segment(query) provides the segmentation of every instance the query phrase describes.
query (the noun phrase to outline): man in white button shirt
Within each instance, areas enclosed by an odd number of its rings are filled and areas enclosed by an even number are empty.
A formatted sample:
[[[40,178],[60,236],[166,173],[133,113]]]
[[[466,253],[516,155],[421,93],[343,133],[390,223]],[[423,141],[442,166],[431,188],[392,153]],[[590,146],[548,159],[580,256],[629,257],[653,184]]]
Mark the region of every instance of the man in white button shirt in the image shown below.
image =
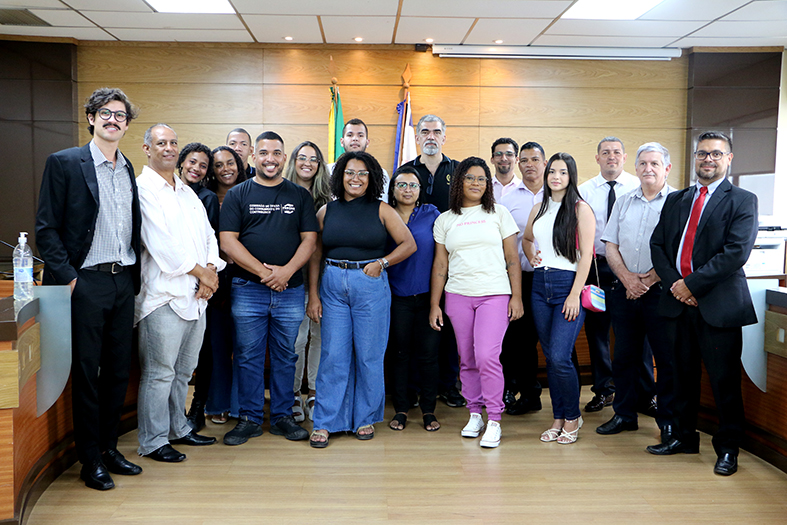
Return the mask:
[[[671,167],[669,151],[659,143],[651,142],[638,148],[635,166],[641,186],[617,199],[602,237],[606,244],[607,262],[618,278],[606,300],[616,338],[613,360],[613,377],[617,393],[613,404],[615,414],[610,420],[596,429],[597,433],[607,435],[638,429],[637,406],[651,400],[638,400],[637,383],[646,338],[656,360],[658,375],[657,389],[658,403],[656,419],[662,434],[662,442],[667,442],[673,437],[672,414],[674,395],[672,347],[667,340],[666,321],[657,312],[662,290],[661,280],[654,270],[650,254],[650,238],[659,220],[667,195],[675,190],[666,183]]]
[[[346,152],[365,152],[370,143],[368,136],[368,129],[365,123],[360,119],[354,118],[347,121],[343,129],[343,134],[339,141]],[[384,187],[380,199],[387,203],[390,177],[384,168],[383,173]],[[327,165],[328,172],[332,174],[336,162]]]
[[[596,222],[595,250],[600,281],[599,285],[608,295],[617,279],[607,263],[605,245],[601,238],[615,202],[617,198],[639,187],[639,179],[623,170],[627,157],[622,140],[613,136],[607,136],[599,142],[595,159],[600,168],[599,175],[579,186],[580,195],[593,208]],[[589,348],[593,385],[591,389],[595,396],[583,407],[586,412],[599,411],[613,403],[615,388],[612,381],[612,369],[610,355],[610,332],[611,320],[609,312],[588,312],[585,321],[585,330]],[[653,381],[652,358],[647,350],[640,375],[640,387],[643,398],[649,394],[651,399],[655,388]],[[588,281],[595,284],[595,271],[591,270]],[[650,365],[645,364],[650,358]]]
[[[516,177],[514,168],[517,162],[517,156],[519,149],[518,144],[512,138],[498,138],[492,145],[492,152],[491,163],[495,169],[495,174],[492,180],[494,197],[496,202],[500,203],[502,196],[513,190],[521,181]]]
[[[138,404],[138,424],[139,454],[160,462],[179,462],[186,459],[185,455],[172,448],[171,443],[197,446],[215,444],[215,438],[198,435],[189,425],[184,411],[189,381],[196,366],[204,335],[206,302],[218,288],[218,272],[227,265],[219,256],[217,241],[204,207],[196,194],[175,175],[178,152],[177,134],[166,124],[156,124],[145,132],[143,150],[150,161],[137,179],[142,216],[142,286],[136,300],[135,321],[139,326],[139,351],[141,370]]]

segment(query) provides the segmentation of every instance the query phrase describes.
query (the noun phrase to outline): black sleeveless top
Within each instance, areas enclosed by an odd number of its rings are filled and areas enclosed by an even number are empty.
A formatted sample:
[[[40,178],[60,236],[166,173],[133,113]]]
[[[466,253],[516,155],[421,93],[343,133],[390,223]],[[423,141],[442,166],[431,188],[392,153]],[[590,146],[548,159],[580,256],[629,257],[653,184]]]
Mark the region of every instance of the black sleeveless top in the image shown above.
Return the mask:
[[[363,261],[384,258],[387,238],[387,232],[379,217],[380,200],[369,202],[362,197],[347,201],[338,200],[327,203],[322,237],[324,256],[329,259],[355,261]]]

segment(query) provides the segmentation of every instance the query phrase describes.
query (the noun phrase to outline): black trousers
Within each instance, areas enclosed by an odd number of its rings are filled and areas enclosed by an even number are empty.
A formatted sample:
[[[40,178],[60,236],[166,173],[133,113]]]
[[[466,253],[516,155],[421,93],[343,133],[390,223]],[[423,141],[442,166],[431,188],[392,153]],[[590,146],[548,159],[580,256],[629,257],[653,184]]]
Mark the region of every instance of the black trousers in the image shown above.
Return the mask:
[[[420,382],[420,397],[419,404],[423,413],[434,413],[438,387],[438,356],[441,334],[429,327],[430,292],[403,298],[392,294],[390,331],[393,355],[391,360],[392,370],[392,395],[395,412],[408,412],[410,405],[407,394],[409,373],[411,366],[416,369]]]
[[[443,323],[440,340],[438,357],[439,373],[438,390],[443,392],[457,386],[459,374],[459,360],[456,339],[452,324],[449,318],[445,313],[445,294],[442,295],[440,306],[443,312]]]
[[[606,312],[587,312],[584,324],[588,344],[593,383],[591,389],[596,395],[609,395],[615,392],[615,386],[613,382],[610,341],[611,316],[608,308]],[[639,395],[643,399],[651,399],[655,393],[655,384],[653,374],[653,357],[649,347],[643,351],[643,358],[639,367],[638,388]],[[591,265],[587,283],[598,284],[605,292],[607,296],[611,294],[614,283],[619,282],[604,257],[598,256],[597,261],[600,283],[596,283],[595,268]]]
[[[207,403],[210,387],[213,365],[213,350],[210,333],[211,319],[214,314],[213,308],[209,307],[206,311],[206,327],[202,346],[200,350],[198,362],[195,373],[193,399],[200,402],[204,405]]]
[[[128,270],[117,274],[86,270],[80,270],[75,288],[71,297],[72,318],[72,404],[76,448],[80,463],[90,463],[99,458],[102,452],[117,447],[118,428],[128,385],[132,348],[132,331],[134,315],[134,292],[131,274]]]
[[[673,357],[672,347],[667,339],[665,319],[657,314],[658,305],[662,292],[662,283],[655,283],[646,294],[635,300],[626,299],[626,290],[622,283],[613,284],[611,292],[607,297],[607,307],[611,314],[611,318],[616,340],[612,366],[616,393],[613,406],[616,414],[627,421],[637,421],[637,408],[650,402],[650,398],[640,399],[638,388],[639,372],[643,362],[643,352],[648,342],[655,359],[658,373],[656,385],[656,393],[658,397],[658,407],[657,422],[660,428],[672,423],[674,402]]]
[[[700,398],[701,362],[705,364],[719,416],[719,430],[711,441],[718,456],[728,452],[737,455],[744,433],[745,420],[741,388],[742,331],[740,327],[726,328],[714,327],[705,322],[697,307],[687,307],[679,317],[667,320],[667,330],[668,340],[674,349],[675,371],[675,401],[674,410],[677,438],[685,444],[698,445],[698,434],[695,432]]]
[[[539,399],[542,391],[542,387],[537,378],[538,368],[538,338],[533,317],[531,297],[532,293],[533,272],[523,271],[521,283],[524,314],[520,319],[510,322],[503,341],[500,359],[503,368],[505,383],[505,389],[520,393],[523,398],[531,400]]]

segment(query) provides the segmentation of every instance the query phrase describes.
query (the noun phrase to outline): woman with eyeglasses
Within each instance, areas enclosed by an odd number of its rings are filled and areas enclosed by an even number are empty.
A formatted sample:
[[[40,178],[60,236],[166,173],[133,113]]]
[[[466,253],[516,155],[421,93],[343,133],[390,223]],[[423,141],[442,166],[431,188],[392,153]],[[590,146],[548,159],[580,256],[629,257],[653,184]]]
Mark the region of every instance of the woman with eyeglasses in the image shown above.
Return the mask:
[[[295,351],[298,357],[294,379],[294,396],[293,415],[296,422],[303,422],[307,416],[313,421],[313,412],[316,395],[316,380],[320,358],[321,341],[319,325],[305,316],[300,326],[295,345]],[[289,158],[284,177],[307,189],[313,197],[316,212],[331,200],[330,183],[330,175],[319,147],[311,141],[303,141],[294,150]],[[309,390],[305,406],[300,395],[306,359],[306,351],[307,341],[309,346],[307,381]],[[302,269],[306,291],[308,287],[308,265]],[[308,306],[308,290],[306,296],[306,303]]]
[[[361,441],[374,438],[374,423],[382,421],[385,401],[383,363],[388,337],[391,300],[386,268],[402,261],[415,252],[416,246],[413,236],[394,209],[379,199],[383,186],[383,170],[374,157],[364,152],[347,152],[336,161],[331,182],[331,190],[336,199],[323,206],[316,215],[322,232],[317,251],[325,258],[325,268],[319,281],[319,262],[313,257],[309,264],[309,297],[307,314],[315,323],[321,323],[322,348],[316,387],[317,395],[314,412],[314,429],[309,442],[313,448],[326,448],[331,433],[352,430]],[[394,250],[386,250],[388,235],[394,240]]]
[[[440,213],[434,205],[422,203],[421,198],[422,180],[413,166],[402,166],[394,173],[388,191],[388,202],[407,226],[417,244],[417,251],[401,263],[390,268],[388,274],[391,291],[391,330],[392,342],[391,373],[392,395],[395,414],[389,425],[392,430],[400,431],[405,428],[410,403],[408,395],[409,372],[412,364],[419,373],[421,391],[419,405],[422,411],[424,428],[429,432],[439,430],[440,425],[434,414],[438,388],[438,352],[441,334],[429,327],[430,297],[430,279],[434,253],[433,225]],[[393,241],[389,238],[389,247],[393,248]]]
[[[233,380],[236,375],[233,357],[235,331],[230,309],[230,298],[231,282],[229,265],[234,262],[221,250],[220,256],[228,262],[228,267],[219,274],[220,288],[209,303],[208,325],[213,349],[213,366],[209,392],[205,406],[205,410],[214,424],[224,424],[228,422],[230,415],[237,416],[239,409],[237,402],[237,383]],[[227,146],[219,146],[212,151],[212,163],[208,174],[203,183],[207,188],[216,193],[220,207],[228,190],[246,180],[246,175],[241,158],[233,149]]]
[[[568,153],[556,153],[549,159],[544,176],[544,194],[542,204],[533,208],[523,237],[523,250],[534,269],[532,296],[533,314],[539,339],[546,361],[550,396],[552,403],[554,421],[550,428],[541,434],[541,442],[575,443],[583,422],[579,408],[580,388],[576,369],[571,359],[575,341],[583,325],[585,315],[580,296],[592,262],[595,231],[595,216],[590,206],[582,200],[577,187],[577,170],[575,160]]]
[[[445,310],[454,328],[460,362],[460,380],[471,418],[461,432],[462,437],[476,438],[486,426],[480,447],[493,448],[499,446],[502,434],[500,422],[504,406],[503,401],[504,380],[500,356],[503,339],[509,323],[523,316],[521,292],[521,273],[516,238],[519,229],[509,211],[494,201],[491,173],[485,161],[477,157],[469,157],[459,164],[451,180],[449,197],[450,209],[439,216],[434,226],[435,252],[431,281],[430,325],[435,330],[442,330],[443,313],[439,305],[442,293],[445,289]],[[488,424],[483,423],[482,409],[486,405]]]

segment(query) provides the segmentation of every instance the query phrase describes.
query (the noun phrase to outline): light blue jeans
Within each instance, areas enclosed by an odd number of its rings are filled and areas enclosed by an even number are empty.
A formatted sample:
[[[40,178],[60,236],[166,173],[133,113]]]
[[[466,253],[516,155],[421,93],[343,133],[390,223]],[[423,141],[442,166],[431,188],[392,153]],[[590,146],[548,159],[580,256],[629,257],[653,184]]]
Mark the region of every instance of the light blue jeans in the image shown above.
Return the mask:
[[[139,322],[139,353],[141,372],[138,399],[138,425],[139,455],[146,455],[176,439],[183,437],[191,431],[185,416],[185,408],[189,381],[197,364],[206,324],[204,313],[198,320],[188,321],[181,318],[167,304],[155,310]]]
[[[330,432],[355,431],[360,427],[382,421],[385,401],[383,361],[389,333],[391,295],[386,271],[376,278],[368,276],[360,269],[344,269],[326,265],[323,275],[320,290],[323,312],[321,333],[322,337],[321,356],[317,378],[316,399],[314,415],[314,429],[324,429]]]

